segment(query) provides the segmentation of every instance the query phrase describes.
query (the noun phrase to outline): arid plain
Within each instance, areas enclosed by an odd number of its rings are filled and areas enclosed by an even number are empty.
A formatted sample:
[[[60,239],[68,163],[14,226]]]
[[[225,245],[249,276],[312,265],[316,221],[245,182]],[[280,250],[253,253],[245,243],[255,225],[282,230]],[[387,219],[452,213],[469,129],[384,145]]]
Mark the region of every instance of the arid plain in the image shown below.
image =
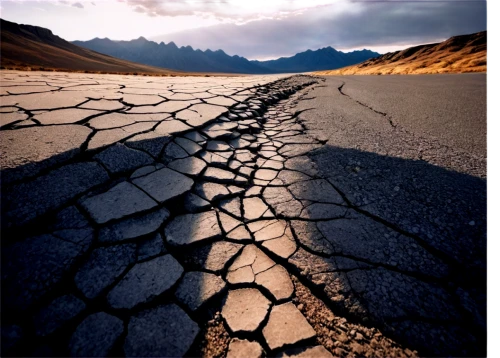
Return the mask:
[[[2,348],[8,355],[143,356],[349,356],[484,355],[486,278],[485,150],[482,144],[485,113],[475,111],[476,123],[467,125],[468,102],[456,97],[459,92],[483,109],[485,75],[453,75],[445,78],[387,77],[385,83],[365,77],[271,76],[225,77],[155,77],[2,71],[1,123],[2,207]],[[464,115],[463,125],[453,128],[452,111],[439,112],[447,102]],[[397,106],[376,99],[376,85],[395,89],[384,98],[393,98]],[[440,113],[440,123],[409,116],[426,102],[425,117]],[[409,92],[398,90],[398,83]]]

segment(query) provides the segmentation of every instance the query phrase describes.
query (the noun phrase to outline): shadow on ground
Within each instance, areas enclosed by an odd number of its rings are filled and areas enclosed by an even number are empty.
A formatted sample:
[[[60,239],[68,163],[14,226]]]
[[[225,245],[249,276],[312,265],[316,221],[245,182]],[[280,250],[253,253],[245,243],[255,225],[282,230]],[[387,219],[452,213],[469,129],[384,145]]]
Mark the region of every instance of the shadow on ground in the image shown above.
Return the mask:
[[[288,215],[289,209],[280,207],[283,216],[290,218],[292,227],[301,247],[289,260],[301,277],[315,284],[317,291],[340,311],[366,324],[378,326],[383,332],[425,355],[436,356],[484,356],[486,352],[486,180],[441,168],[422,161],[409,160],[326,145],[307,155],[316,164],[310,168],[299,166],[293,169],[312,175],[312,179],[287,187],[296,199],[308,206],[299,215]]]

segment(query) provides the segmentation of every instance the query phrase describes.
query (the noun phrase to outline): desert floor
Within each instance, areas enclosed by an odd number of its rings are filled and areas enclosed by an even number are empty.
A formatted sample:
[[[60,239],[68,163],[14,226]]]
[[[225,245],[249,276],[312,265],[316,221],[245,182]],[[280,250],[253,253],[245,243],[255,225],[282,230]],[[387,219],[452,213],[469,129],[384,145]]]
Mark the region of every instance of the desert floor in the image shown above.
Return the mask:
[[[0,140],[2,239],[2,356],[217,356],[222,357],[441,356],[486,355],[486,78],[485,74],[417,76],[341,76],[154,77],[34,72],[1,71]]]

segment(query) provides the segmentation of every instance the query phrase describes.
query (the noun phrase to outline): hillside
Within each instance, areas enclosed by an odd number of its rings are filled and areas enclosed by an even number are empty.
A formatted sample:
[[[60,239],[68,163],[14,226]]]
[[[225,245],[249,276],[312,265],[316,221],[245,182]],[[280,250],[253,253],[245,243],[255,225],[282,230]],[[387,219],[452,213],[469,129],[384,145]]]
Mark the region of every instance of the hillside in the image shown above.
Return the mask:
[[[315,72],[316,74],[323,75],[344,75],[363,74],[367,75],[376,74],[423,74],[446,73],[486,72],[487,66],[487,33],[484,31],[468,35],[454,36],[447,40],[440,43],[422,45],[395,52],[385,54],[373,59],[368,60],[360,64],[335,70]]]
[[[1,50],[1,67],[6,68],[25,68],[29,67],[33,69],[51,69],[73,71],[106,72],[118,73],[183,74],[178,71],[174,71],[163,68],[158,68],[111,57],[88,49],[79,47],[53,34],[49,29],[28,25],[21,25],[1,19],[0,18],[1,38],[0,42]]]

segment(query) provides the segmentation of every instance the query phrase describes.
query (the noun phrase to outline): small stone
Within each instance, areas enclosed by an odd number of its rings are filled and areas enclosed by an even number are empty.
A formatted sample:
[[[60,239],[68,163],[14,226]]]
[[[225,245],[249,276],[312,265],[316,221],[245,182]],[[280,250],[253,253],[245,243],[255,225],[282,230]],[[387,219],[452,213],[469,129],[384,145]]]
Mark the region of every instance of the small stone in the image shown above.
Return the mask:
[[[165,255],[148,261],[136,264],[111,291],[107,297],[111,306],[115,308],[131,308],[140,303],[146,302],[161,294],[173,286],[181,276],[183,269],[181,265],[170,255]]]
[[[470,221],[469,224],[470,226],[474,226],[475,225],[475,221]]]
[[[210,211],[197,214],[186,214],[175,217],[165,228],[165,235],[167,243],[177,246],[187,245],[198,242],[215,238],[222,234],[215,211]]]
[[[228,350],[226,358],[260,358],[263,356],[264,352],[262,348],[258,342],[245,340],[241,340],[237,338],[233,338],[229,344]]]
[[[178,300],[187,306],[191,311],[195,311],[199,308],[211,298],[218,294],[225,289],[226,285],[225,281],[220,278],[220,277],[213,274],[202,272],[189,272],[186,273],[179,286],[175,294]]]
[[[306,319],[293,303],[290,302],[279,305],[273,307],[268,322],[263,330],[264,337],[268,345],[271,350],[277,349],[290,344],[294,344],[303,340],[309,339],[314,337],[316,333]]]
[[[77,327],[70,340],[69,345],[71,356],[88,357],[102,357],[107,356],[118,338],[122,333],[124,329],[124,325],[122,321],[116,317],[103,312],[100,312],[89,316]]]
[[[178,306],[174,304],[170,304],[139,312],[137,315],[131,317],[128,327],[128,333],[123,346],[126,357],[180,357],[184,356],[192,344],[199,331],[198,325]]]
[[[264,297],[257,289],[251,288],[244,288],[246,289],[230,290],[222,311],[222,315],[232,332],[252,332],[256,331],[265,318],[272,303]]]

